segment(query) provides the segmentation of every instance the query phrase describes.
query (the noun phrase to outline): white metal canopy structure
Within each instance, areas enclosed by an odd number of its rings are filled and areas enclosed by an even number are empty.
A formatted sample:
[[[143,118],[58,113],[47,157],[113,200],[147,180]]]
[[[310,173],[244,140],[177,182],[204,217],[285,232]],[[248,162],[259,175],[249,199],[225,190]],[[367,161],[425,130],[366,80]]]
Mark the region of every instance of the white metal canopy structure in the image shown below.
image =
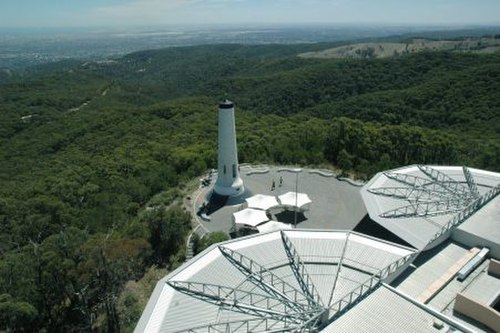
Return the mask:
[[[500,174],[492,172],[464,167],[446,166],[413,165],[379,173],[370,180],[361,190],[362,197],[371,219],[401,238],[418,249],[424,249],[441,236],[464,221],[500,192]]]
[[[284,194],[279,196],[278,199],[280,201],[281,205],[288,207],[295,207],[298,209],[306,209],[308,204],[312,202],[307,194],[305,193],[288,192]]]
[[[262,223],[269,221],[269,219],[266,214],[265,211],[251,208],[247,208],[240,211],[233,213],[233,219],[235,224],[241,224],[249,226],[254,227]]]
[[[255,208],[265,210],[267,210],[271,208],[279,206],[279,202],[277,200],[275,196],[266,195],[260,194],[258,194],[251,197],[245,199],[247,203],[249,208]]]
[[[360,300],[378,288],[382,282],[389,281],[410,263],[416,254],[415,250],[352,232],[307,230],[293,229],[249,236],[212,246],[159,281],[134,332],[156,333],[161,332],[230,332],[234,333],[253,332],[317,332],[347,311]]]

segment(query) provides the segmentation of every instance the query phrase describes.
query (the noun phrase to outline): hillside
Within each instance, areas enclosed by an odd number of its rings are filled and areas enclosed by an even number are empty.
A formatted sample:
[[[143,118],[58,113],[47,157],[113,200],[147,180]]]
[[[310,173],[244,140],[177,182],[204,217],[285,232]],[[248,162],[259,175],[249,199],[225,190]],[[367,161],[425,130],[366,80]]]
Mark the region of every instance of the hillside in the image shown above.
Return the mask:
[[[331,58],[346,59],[365,59],[384,58],[426,51],[448,51],[478,53],[492,53],[500,50],[500,38],[492,37],[483,37],[479,38],[471,38],[460,40],[432,40],[419,38],[415,38],[401,42],[374,42],[350,44],[327,49],[319,51],[307,52],[299,54],[299,57],[325,59]]]
[[[297,54],[332,47],[326,44],[245,46],[233,44],[213,46],[209,45],[139,52],[101,62],[68,61],[29,69],[0,83],[0,245],[0,330],[67,332],[98,330],[108,332],[131,331],[142,309],[140,301],[143,297],[124,288],[129,280],[139,280],[152,265],[171,270],[184,260],[184,239],[189,231],[189,217],[179,205],[188,190],[186,183],[216,164],[216,113],[218,100],[227,95],[236,105],[240,162],[336,166],[364,178],[381,170],[413,163],[459,164],[500,171],[500,53],[477,54],[442,51],[417,53],[382,59],[305,59]]]

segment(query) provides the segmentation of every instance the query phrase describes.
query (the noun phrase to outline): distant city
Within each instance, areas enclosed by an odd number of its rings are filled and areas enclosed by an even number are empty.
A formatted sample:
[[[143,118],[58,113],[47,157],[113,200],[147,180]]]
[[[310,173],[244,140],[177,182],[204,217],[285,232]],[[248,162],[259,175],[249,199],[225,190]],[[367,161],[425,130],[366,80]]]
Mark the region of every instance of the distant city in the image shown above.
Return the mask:
[[[31,66],[67,59],[97,60],[121,55],[140,50],[180,46],[227,43],[260,44],[282,44],[332,42],[373,39],[413,36],[435,38],[452,38],[458,36],[478,36],[498,33],[500,27],[490,26],[470,26],[466,27],[438,26],[393,26],[371,25],[325,25],[318,24],[314,25],[288,26],[279,25],[257,26],[195,26],[183,28],[175,27],[160,27],[120,29],[116,28],[56,29],[0,29],[0,68],[5,71],[21,69]]]

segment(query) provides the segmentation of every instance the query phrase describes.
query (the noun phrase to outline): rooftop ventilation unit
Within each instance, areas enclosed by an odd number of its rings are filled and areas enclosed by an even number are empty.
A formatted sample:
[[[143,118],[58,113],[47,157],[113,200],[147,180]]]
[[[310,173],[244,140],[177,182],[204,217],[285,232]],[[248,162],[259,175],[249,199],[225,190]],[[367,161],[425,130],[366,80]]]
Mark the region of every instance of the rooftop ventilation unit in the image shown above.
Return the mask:
[[[461,270],[457,273],[457,277],[458,281],[462,281],[478,266],[486,259],[486,255],[490,252],[488,248],[483,248],[477,255],[470,260],[467,264],[463,266]]]

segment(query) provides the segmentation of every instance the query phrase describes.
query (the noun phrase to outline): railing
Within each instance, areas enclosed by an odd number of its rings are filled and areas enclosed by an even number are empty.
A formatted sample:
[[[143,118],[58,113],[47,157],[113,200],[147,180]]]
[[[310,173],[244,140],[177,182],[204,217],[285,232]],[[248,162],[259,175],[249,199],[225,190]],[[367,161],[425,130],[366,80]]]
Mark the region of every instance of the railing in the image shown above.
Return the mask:
[[[384,269],[380,270],[379,275],[381,280],[385,280],[389,275],[393,273],[413,258],[419,254],[416,252],[401,258],[385,267]]]
[[[299,324],[290,321],[286,318],[280,321],[278,321],[268,318],[250,319],[246,320],[226,322],[210,324],[178,331],[174,332],[177,333],[245,333],[252,332],[256,333],[261,332],[271,333],[286,332],[309,333],[318,332],[318,325],[321,320],[324,313],[320,312],[305,322]]]
[[[348,308],[364,295],[375,288],[377,286],[382,283],[382,281],[417,255],[417,253],[412,253],[392,263],[374,274],[368,279],[358,287],[342,298],[330,306],[330,309],[334,311],[334,315],[329,319],[332,321],[339,317]]]
[[[261,319],[253,319],[241,321],[237,321],[211,324],[188,329],[174,332],[177,333],[225,333],[229,332],[233,333],[262,332],[290,332],[290,327],[286,321],[286,319],[282,321],[271,320],[267,318]]]
[[[330,320],[334,320],[343,313],[345,309],[351,305],[363,295],[376,286],[381,283],[380,278],[376,275],[374,275],[367,280],[358,287],[342,298],[330,306],[330,309],[334,311],[334,315],[332,316]]]
[[[464,222],[468,218],[492,199],[497,196],[500,192],[500,185],[497,185],[485,194],[474,201],[463,210],[448,221],[429,241],[426,248],[428,248],[431,244],[450,230],[454,227]]]

